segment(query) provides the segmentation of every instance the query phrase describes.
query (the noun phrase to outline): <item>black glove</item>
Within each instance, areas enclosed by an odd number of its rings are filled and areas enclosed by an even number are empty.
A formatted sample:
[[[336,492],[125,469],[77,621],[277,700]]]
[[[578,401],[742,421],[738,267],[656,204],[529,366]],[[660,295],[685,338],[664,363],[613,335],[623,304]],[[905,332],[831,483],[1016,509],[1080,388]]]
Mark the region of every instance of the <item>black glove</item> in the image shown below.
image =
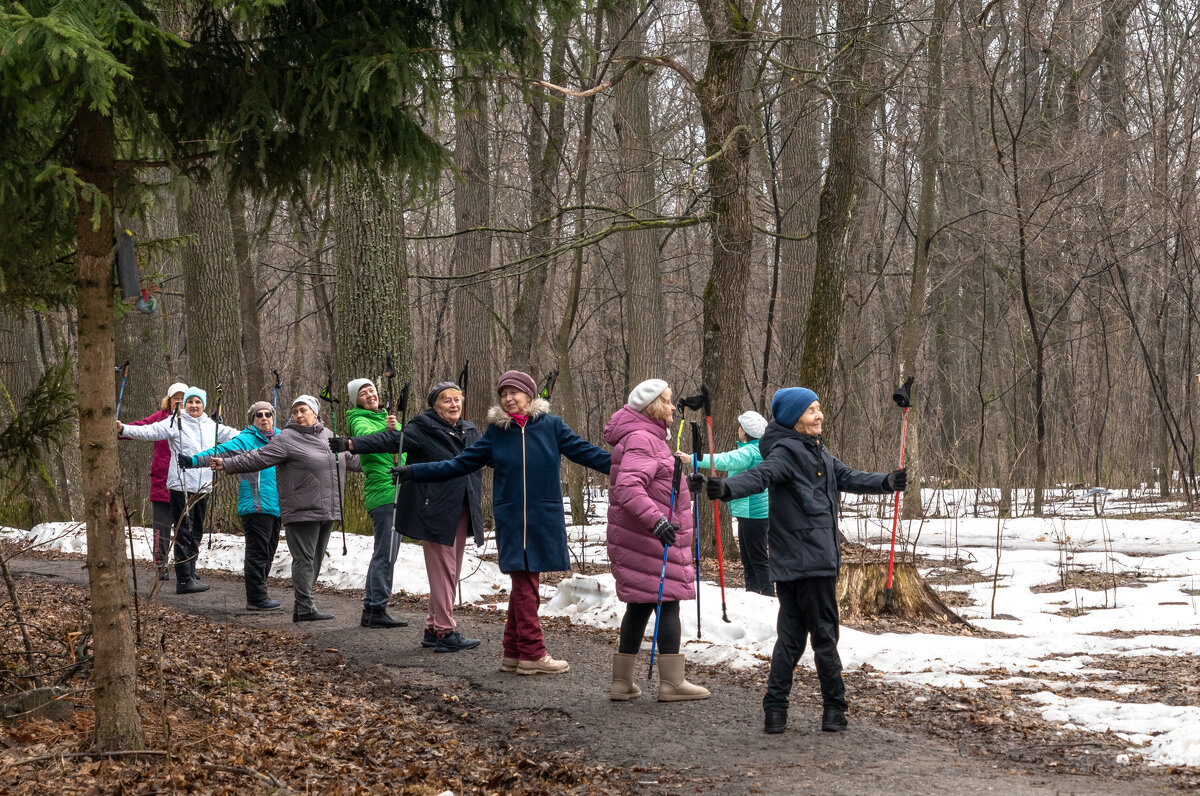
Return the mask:
[[[414,468],[410,465],[398,465],[389,469],[389,472],[392,476],[394,483],[401,484],[411,482],[413,479],[412,469]]]
[[[884,487],[893,492],[901,491],[905,490],[907,481],[906,469],[902,468],[893,471],[885,477]]]
[[[718,477],[710,477],[706,479],[705,485],[707,495],[710,499],[727,501],[732,498],[731,490],[726,483],[726,479]]]
[[[335,436],[328,439],[328,447],[333,454],[339,454],[348,450],[348,439]]]
[[[669,546],[673,545],[676,539],[676,534],[679,530],[679,526],[672,523],[665,517],[660,517],[653,529],[653,533],[664,546]]]
[[[700,473],[693,473],[687,477],[687,486],[691,495],[696,496],[704,490],[705,476]]]
[[[187,469],[194,468],[191,457],[181,453],[177,455],[177,464],[180,469]]]

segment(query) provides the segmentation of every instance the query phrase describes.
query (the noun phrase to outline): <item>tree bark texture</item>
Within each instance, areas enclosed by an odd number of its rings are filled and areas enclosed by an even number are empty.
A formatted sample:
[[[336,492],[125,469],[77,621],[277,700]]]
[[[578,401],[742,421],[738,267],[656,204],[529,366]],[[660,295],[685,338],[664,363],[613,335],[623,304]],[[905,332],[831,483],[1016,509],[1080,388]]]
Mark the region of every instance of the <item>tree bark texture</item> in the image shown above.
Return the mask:
[[[790,70],[783,73],[780,98],[780,136],[778,197],[780,206],[780,255],[779,298],[776,310],[778,329],[778,383],[785,386],[799,384],[804,345],[804,332],[815,268],[816,244],[813,235],[816,224],[822,172],[820,144],[825,102],[813,80],[822,51],[817,39],[817,19],[819,4],[814,0],[784,0],[781,12],[780,35],[784,42],[782,57]]]
[[[258,305],[259,293],[254,262],[247,226],[245,205],[242,193],[237,190],[230,190],[228,200],[228,207],[238,278],[239,308],[242,336],[241,342],[247,405],[258,400],[270,400],[272,393],[273,378],[268,378],[269,365],[264,361]]]
[[[619,233],[626,286],[625,304],[628,369],[625,386],[629,388],[649,378],[663,378],[665,355],[660,258],[660,235],[657,229],[635,229]],[[659,156],[652,138],[649,91],[651,72],[647,66],[635,65],[617,82],[612,91],[613,127],[617,141],[617,192],[623,209],[636,219],[650,219],[659,215],[655,176]],[[607,21],[610,41],[614,51],[612,69],[623,69],[628,59],[641,57],[646,51],[646,15],[641,13],[641,0],[618,0],[610,6]]]
[[[120,496],[115,416],[113,267],[115,246],[112,213],[115,139],[112,120],[82,103],[76,121],[76,166],[80,180],[95,187],[95,193],[77,193],[78,273],[76,300],[79,335],[78,369],[80,440],[92,620],[94,625],[96,748],[101,751],[142,749],[144,742],[137,703],[136,650],[130,604],[129,567],[126,555],[123,508]]]
[[[751,25],[752,3],[723,0],[699,0],[698,5],[710,39],[707,65],[697,88],[704,130],[711,208],[712,265],[703,296],[701,372],[712,392],[715,450],[732,449],[744,393],[742,368],[746,297],[753,241],[748,188],[748,173],[752,143],[747,102],[743,84],[754,32]],[[722,526],[722,545],[725,558],[735,559],[738,555],[727,513]],[[715,551],[715,537],[702,532],[702,551],[711,556]]]
[[[457,233],[452,259],[453,274],[465,278],[455,289],[454,306],[455,332],[455,364],[470,360],[470,378],[465,395],[464,416],[483,428],[487,411],[494,402],[494,389],[500,373],[493,363],[492,348],[493,307],[489,275],[470,277],[489,268],[491,264],[492,235],[485,228],[491,225],[490,157],[488,135],[488,88],[485,80],[464,70],[461,98],[455,120],[456,139],[454,158],[462,177],[454,185],[455,225]]]
[[[819,211],[816,227],[816,267],[806,321],[804,359],[800,372],[800,382],[831,403],[844,300],[851,217],[856,206],[864,172],[861,149],[864,121],[869,115],[867,106],[868,94],[864,85],[864,69],[869,45],[866,0],[846,0],[838,4],[836,51],[828,83],[832,102],[827,168],[819,200]]]
[[[237,427],[247,406],[240,325],[240,300],[237,294],[238,272],[225,180],[215,169],[209,180],[191,183],[186,197],[180,201],[179,224],[181,235],[196,235],[196,241],[182,250],[181,259],[184,277],[186,326],[189,369],[187,383],[205,388],[209,398],[206,411],[211,414],[217,410],[216,387],[223,386],[222,415]]]
[[[396,208],[400,202],[399,184],[395,177],[379,177],[383,194],[379,194],[366,175],[344,171],[334,182],[334,260],[337,272],[336,289],[337,356],[338,368],[334,385],[334,396],[343,401],[343,412],[354,405],[345,391],[346,384],[352,379],[369,378],[375,382],[383,401],[386,388],[384,377],[386,357],[411,338],[411,334],[402,329],[396,283],[393,279],[403,243],[396,221]],[[406,369],[397,368],[396,389],[411,378],[411,358],[405,356]]]

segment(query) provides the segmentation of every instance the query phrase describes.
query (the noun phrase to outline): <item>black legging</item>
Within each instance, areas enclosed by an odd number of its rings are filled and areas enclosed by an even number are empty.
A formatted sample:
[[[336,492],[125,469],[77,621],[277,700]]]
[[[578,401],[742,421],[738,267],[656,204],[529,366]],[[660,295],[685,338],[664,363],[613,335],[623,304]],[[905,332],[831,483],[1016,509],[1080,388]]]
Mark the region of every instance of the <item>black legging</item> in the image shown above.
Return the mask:
[[[628,603],[621,625],[619,652],[623,654],[638,654],[648,622],[655,612],[656,603]],[[680,605],[678,601],[662,602],[658,636],[658,652],[662,654],[678,654],[680,647],[681,636],[680,613]]]

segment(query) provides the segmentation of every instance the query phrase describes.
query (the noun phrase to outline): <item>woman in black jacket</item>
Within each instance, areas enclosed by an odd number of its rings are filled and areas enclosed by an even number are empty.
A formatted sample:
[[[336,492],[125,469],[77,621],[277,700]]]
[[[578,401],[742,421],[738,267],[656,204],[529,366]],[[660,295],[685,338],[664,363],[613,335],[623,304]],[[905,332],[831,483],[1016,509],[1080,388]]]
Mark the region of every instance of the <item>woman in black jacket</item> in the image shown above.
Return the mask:
[[[462,564],[468,531],[478,547],[484,544],[484,533],[481,508],[482,473],[476,472],[441,483],[409,483],[400,488],[397,506],[397,531],[422,542],[430,591],[429,609],[422,644],[439,652],[455,652],[479,647],[480,640],[465,637],[458,632],[453,613],[454,598]],[[331,441],[331,448],[338,449],[342,443],[355,453],[398,453],[402,439],[406,463],[435,462],[453,458],[481,437],[475,424],[462,419],[463,393],[457,384],[447,381],[433,385],[428,395],[429,409],[411,419],[402,434],[399,429],[352,438],[344,443],[340,440]]]

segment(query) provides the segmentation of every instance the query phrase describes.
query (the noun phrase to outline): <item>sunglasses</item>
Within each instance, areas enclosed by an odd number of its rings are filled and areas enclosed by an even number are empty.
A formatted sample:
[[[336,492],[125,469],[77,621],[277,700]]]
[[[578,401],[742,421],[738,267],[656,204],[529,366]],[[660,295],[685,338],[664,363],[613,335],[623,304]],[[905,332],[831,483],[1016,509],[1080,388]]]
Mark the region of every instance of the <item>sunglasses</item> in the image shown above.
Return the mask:
[[[270,411],[259,411],[254,414],[255,419],[262,418],[270,418],[274,416],[274,412]]]

